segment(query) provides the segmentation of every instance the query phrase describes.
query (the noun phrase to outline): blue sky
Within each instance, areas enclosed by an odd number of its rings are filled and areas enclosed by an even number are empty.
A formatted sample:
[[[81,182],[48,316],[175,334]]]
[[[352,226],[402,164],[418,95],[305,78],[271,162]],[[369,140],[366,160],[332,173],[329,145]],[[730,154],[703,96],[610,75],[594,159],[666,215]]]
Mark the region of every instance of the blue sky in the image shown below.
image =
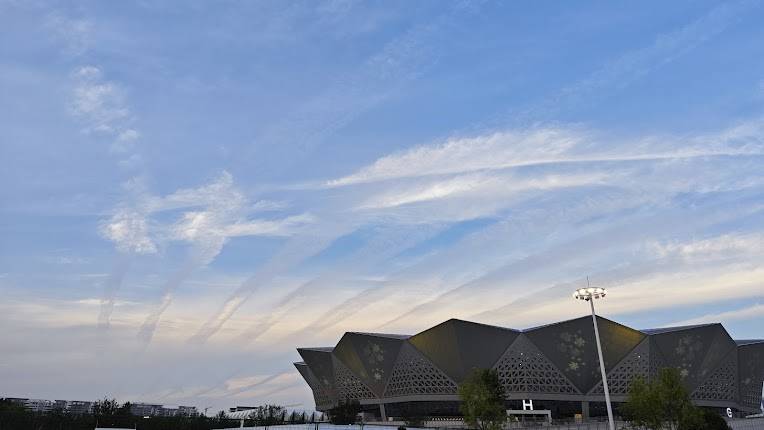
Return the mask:
[[[275,402],[308,409],[313,406],[309,390],[292,366],[296,346],[332,345],[346,330],[414,333],[451,317],[521,328],[584,315],[588,309],[572,300],[571,291],[590,281],[611,291],[599,309],[604,316],[640,328],[719,320],[737,338],[764,337],[764,26],[764,5],[757,1],[593,2],[559,3],[406,1],[212,2],[61,2],[0,0],[0,291],[1,395],[80,399],[103,397],[212,407]]]

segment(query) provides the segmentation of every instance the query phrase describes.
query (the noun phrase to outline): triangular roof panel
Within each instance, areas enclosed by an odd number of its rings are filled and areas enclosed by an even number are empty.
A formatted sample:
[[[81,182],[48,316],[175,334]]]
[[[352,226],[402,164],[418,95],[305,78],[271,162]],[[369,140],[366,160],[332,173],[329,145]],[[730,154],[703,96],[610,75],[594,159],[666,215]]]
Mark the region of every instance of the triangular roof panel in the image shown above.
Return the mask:
[[[677,368],[682,376],[684,384],[690,391],[694,390],[703,379],[718,366],[719,362],[735,345],[723,327],[719,323],[694,326],[681,327],[674,330],[650,334],[654,344],[661,353],[667,367]]]
[[[376,394],[382,396],[388,379],[396,360],[401,346],[406,341],[400,338],[386,335],[366,334],[350,332],[345,334],[335,348],[334,355],[340,360]]]
[[[593,322],[591,316],[586,316],[571,320],[530,330],[525,332],[528,337],[568,378],[583,393],[587,392],[597,384],[601,379]],[[597,321],[602,344],[606,370],[609,371],[617,364],[647,336],[643,333],[602,317],[597,317]]]
[[[512,342],[516,339],[520,332],[515,330],[455,319],[451,319],[411,337],[408,341],[457,383],[462,382],[473,369],[478,368],[491,369]]]
[[[334,374],[331,349],[321,348],[297,348],[298,352],[326,392],[333,396],[334,392]]]

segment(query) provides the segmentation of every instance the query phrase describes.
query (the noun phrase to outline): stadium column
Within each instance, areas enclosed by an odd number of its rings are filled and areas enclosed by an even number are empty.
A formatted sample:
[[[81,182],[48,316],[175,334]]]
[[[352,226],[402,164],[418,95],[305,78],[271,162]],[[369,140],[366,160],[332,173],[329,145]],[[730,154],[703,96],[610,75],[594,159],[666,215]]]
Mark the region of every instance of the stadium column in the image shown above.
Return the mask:
[[[587,401],[581,401],[581,408],[582,420],[586,421],[587,420],[589,419],[589,402]]]
[[[384,403],[379,403],[381,421],[386,422],[387,420],[385,408]]]

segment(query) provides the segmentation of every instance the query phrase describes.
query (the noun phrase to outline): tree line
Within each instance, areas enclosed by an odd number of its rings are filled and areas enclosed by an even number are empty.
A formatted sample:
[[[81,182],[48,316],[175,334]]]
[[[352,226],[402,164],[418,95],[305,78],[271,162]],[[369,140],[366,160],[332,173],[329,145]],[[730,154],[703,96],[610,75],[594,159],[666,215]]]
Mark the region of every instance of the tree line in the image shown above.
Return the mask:
[[[112,428],[127,428],[141,430],[206,430],[239,427],[242,420],[229,418],[225,411],[221,411],[211,418],[203,415],[166,417],[160,416],[145,417],[132,415],[130,401],[120,405],[115,399],[106,399],[94,402],[91,413],[76,414],[56,409],[49,412],[38,412],[29,410],[10,400],[0,399],[0,430],[92,430],[97,427]],[[273,405],[256,406],[244,421],[244,426],[255,426],[274,425],[286,423],[305,423],[316,419],[315,415],[295,412],[288,413],[283,406]]]

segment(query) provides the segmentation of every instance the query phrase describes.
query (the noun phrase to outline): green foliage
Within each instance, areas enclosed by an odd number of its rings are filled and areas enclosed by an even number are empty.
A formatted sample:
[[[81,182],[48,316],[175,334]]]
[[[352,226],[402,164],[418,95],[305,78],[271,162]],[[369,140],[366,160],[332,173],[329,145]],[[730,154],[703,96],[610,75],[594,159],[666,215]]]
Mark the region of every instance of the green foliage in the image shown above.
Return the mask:
[[[472,428],[476,428],[480,430],[499,430],[506,421],[506,410],[504,402],[504,393],[497,371],[488,369],[475,369],[459,387],[459,394],[461,401],[460,409],[464,417],[465,423]]]
[[[689,394],[682,384],[681,377],[677,369],[664,368],[660,371],[657,379],[649,383],[641,378],[637,378],[632,381],[628,399],[621,409],[622,414],[637,428],[656,430],[666,429],[675,430],[728,430],[727,424],[721,417],[712,411],[705,411],[692,404]]]
[[[360,403],[356,400],[352,401],[347,401],[341,402],[336,406],[328,411],[330,422],[333,424],[342,424],[340,425],[354,424],[357,420],[357,416],[360,411]]]

